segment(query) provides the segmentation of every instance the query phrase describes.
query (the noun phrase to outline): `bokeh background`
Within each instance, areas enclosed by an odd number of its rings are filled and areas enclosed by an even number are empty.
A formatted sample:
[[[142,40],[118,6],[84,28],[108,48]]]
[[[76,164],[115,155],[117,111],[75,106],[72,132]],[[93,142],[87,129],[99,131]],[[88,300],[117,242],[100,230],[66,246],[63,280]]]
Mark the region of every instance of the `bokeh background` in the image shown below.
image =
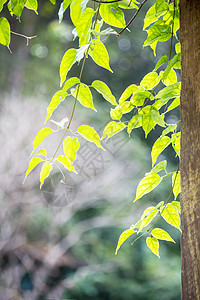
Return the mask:
[[[59,25],[57,14],[60,5],[52,5],[50,1],[39,1],[38,17],[33,11],[24,10],[20,22],[4,11],[4,15],[8,17],[13,31],[29,36],[38,35],[26,47],[26,39],[12,34],[11,54],[6,47],[0,46],[0,143],[1,147],[0,160],[0,270],[0,300],[15,299],[39,300],[56,299],[99,300],[103,299],[116,300],[180,300],[180,232],[160,220],[158,225],[169,231],[172,237],[176,240],[176,244],[161,242],[159,259],[151,253],[145,244],[145,238],[141,238],[131,246],[133,236],[124,244],[116,256],[114,255],[117,242],[121,232],[137,221],[146,207],[167,200],[171,187],[171,178],[167,178],[157,189],[134,204],[133,201],[138,183],[151,168],[150,148],[161,132],[158,126],[145,140],[142,129],[134,130],[129,139],[127,132],[123,132],[104,143],[105,152],[82,140],[76,165],[79,175],[67,173],[64,183],[60,171],[52,173],[40,191],[39,186],[39,166],[29,176],[23,185],[23,180],[28,163],[34,137],[43,126],[47,107],[53,94],[59,89],[59,63],[65,51],[72,46],[77,48],[77,40],[73,41],[72,28],[67,11],[63,22]],[[112,36],[106,40],[114,75],[95,65],[91,59],[87,60],[82,81],[89,84],[95,79],[103,80],[108,83],[117,99],[128,85],[132,83],[138,84],[145,74],[153,69],[156,61],[164,54],[169,53],[169,44],[159,45],[156,59],[149,48],[141,49],[146,33],[142,31],[144,15],[153,1],[146,3],[131,27],[131,32],[126,32],[118,38]],[[109,113],[110,107],[99,95],[94,93],[94,101],[97,113],[78,106],[71,128],[75,130],[84,123],[94,126],[100,135],[110,119]],[[68,98],[53,116],[54,120],[58,121],[70,115],[73,102]],[[168,171],[176,170],[178,162],[171,147],[163,152],[160,160],[169,160]],[[42,145],[53,153],[61,137],[57,136],[53,139],[49,137]],[[174,110],[165,120],[169,123],[176,123],[179,117],[179,111]],[[77,76],[80,66],[74,66],[70,72],[70,76]],[[128,21],[134,12],[127,12]],[[50,121],[46,126],[54,126]]]

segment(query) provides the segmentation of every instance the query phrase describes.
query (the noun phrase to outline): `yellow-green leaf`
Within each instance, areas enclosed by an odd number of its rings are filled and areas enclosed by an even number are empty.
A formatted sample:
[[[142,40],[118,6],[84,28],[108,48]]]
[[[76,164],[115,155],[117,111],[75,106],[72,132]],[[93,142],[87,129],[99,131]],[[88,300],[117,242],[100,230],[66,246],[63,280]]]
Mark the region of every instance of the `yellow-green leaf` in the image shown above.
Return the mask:
[[[76,25],[76,28],[79,39],[79,45],[80,47],[83,45],[87,44],[89,40],[90,34],[89,30],[91,26],[92,20],[92,18],[95,12],[94,11],[92,8],[86,8],[84,12],[80,15],[79,19]]]
[[[103,132],[103,134],[102,139],[104,139],[107,135],[107,139],[123,130],[126,126],[124,123],[118,122],[113,122],[115,121],[108,123]]]
[[[145,137],[147,137],[148,133],[154,128],[156,124],[152,116],[152,112],[151,114],[152,109],[151,105],[148,105],[142,109],[139,113],[142,114],[142,125],[143,129],[145,132]]]
[[[170,241],[175,243],[175,242],[168,233],[164,230],[160,228],[154,228],[151,232],[152,236],[156,238],[161,240]]]
[[[44,181],[49,175],[53,168],[51,163],[48,161],[47,161],[43,164],[40,174],[40,190],[42,186],[43,185]]]
[[[74,167],[71,162],[67,157],[63,155],[59,155],[56,159],[56,161],[60,162],[67,170],[72,171],[77,174],[76,169],[75,171]]]
[[[68,72],[76,61],[76,53],[77,55],[76,49],[72,48],[68,50],[67,50],[64,55],[61,61],[60,68],[60,85],[61,87],[66,78]]]
[[[132,229],[128,229],[126,230],[120,235],[117,246],[115,253],[115,255],[116,255],[118,251],[121,246],[131,235],[135,233],[136,232]]]
[[[159,253],[159,241],[154,237],[147,237],[146,242],[146,243],[148,247],[153,253],[154,254],[160,258]]]
[[[126,100],[134,93],[139,91],[143,91],[143,88],[139,87],[134,84],[133,84],[129,86],[128,86],[122,94],[119,100],[119,103],[120,105]]]
[[[104,149],[103,150],[105,149],[102,147],[100,138],[98,134],[93,127],[91,127],[87,125],[82,125],[78,128],[77,133],[78,133],[84,138],[89,141],[94,143],[98,146],[97,147]]]
[[[130,120],[128,124],[128,128],[127,131],[130,136],[131,131],[135,128],[140,127],[142,124],[142,115],[138,114],[134,116],[133,116],[131,120]]]
[[[177,83],[177,77],[176,73],[172,67],[168,74],[166,78],[161,81],[167,86]]]
[[[164,119],[162,117],[159,112],[156,108],[152,106],[151,113],[153,119],[156,123],[157,124],[162,127],[166,127]]]
[[[48,135],[54,132],[51,128],[46,127],[46,128],[41,129],[37,134],[33,142],[33,150],[45,139]]]
[[[113,72],[111,68],[110,69],[109,60],[109,56],[107,50],[105,46],[101,41],[97,40],[93,40],[90,46],[88,53],[92,58],[96,64],[110,71],[111,72]]]
[[[37,0],[27,0],[25,3],[25,7],[31,10],[34,10],[36,14],[38,14],[37,10],[38,6],[38,4]]]
[[[177,228],[181,231],[180,226],[180,217],[178,212],[176,208],[171,204],[167,204],[164,208],[161,208],[161,214],[164,220],[171,225]]]
[[[155,72],[151,72],[149,73],[144,77],[140,83],[140,85],[146,89],[147,90],[151,90],[156,86],[158,85],[161,79],[161,77]]]
[[[178,97],[174,99],[172,103],[171,103],[167,109],[167,112],[179,106],[180,104],[180,97]]]
[[[153,167],[157,159],[157,158],[164,149],[171,143],[171,139],[167,136],[163,136],[162,138],[162,136],[156,140],[152,148],[151,154],[152,160],[152,167]]]
[[[76,88],[71,90],[71,93],[74,98],[78,98],[77,99],[81,105],[85,106],[85,107],[93,109],[95,112],[96,110],[93,104],[93,100],[91,92],[89,88],[86,84],[81,83],[80,85],[76,86]]]
[[[172,135],[172,145],[177,155],[180,157],[180,148],[181,146],[180,141],[181,133],[179,132],[177,133]]]
[[[115,98],[112,93],[110,89],[104,82],[99,80],[94,80],[96,81],[93,81],[91,86],[96,89],[96,91],[100,93],[104,98],[105,99],[113,105],[117,105],[116,99]]]
[[[172,201],[171,204],[176,207],[177,210],[180,214],[181,212],[180,202],[176,201]]]
[[[132,96],[130,100],[133,105],[138,106],[142,106],[147,98],[152,98],[152,94],[149,92],[141,89],[140,91],[135,92]]]
[[[81,6],[82,0],[73,0],[70,6],[70,16],[72,21],[74,25],[75,26],[76,26],[79,20],[80,16],[82,12],[82,10]]]
[[[151,222],[158,213],[158,212],[157,208],[156,208],[152,206],[150,207],[148,207],[144,212],[141,218],[141,223],[139,227],[139,232],[145,227],[149,224],[151,223]]]
[[[39,163],[43,161],[44,160],[39,157],[33,157],[30,161],[26,172],[24,182],[25,180],[28,175]]]
[[[141,180],[137,188],[136,194],[136,198],[135,198],[134,202],[139,199],[144,195],[150,192],[162,181],[162,177],[161,177],[157,174],[148,174]]]
[[[64,153],[67,157],[71,163],[71,164],[75,161],[76,157],[76,154],[79,148],[79,142],[77,137],[71,137],[69,136],[65,138],[63,142],[63,149]]]
[[[114,108],[116,109],[111,109],[110,111],[110,115],[113,120],[120,120],[122,116],[122,113],[120,109],[119,108],[119,107]]]
[[[1,19],[0,17],[0,43],[5,46],[8,46],[10,43],[10,25],[6,18],[2,17]]]
[[[107,24],[120,28],[124,28],[126,24],[125,25],[125,20],[123,11],[119,8],[117,3],[112,3],[108,4],[101,4],[100,9],[100,14],[102,18]]]
[[[174,172],[172,178],[172,184],[174,196],[174,199],[176,199],[178,195],[181,191],[180,182],[180,172],[178,171],[179,172]]]

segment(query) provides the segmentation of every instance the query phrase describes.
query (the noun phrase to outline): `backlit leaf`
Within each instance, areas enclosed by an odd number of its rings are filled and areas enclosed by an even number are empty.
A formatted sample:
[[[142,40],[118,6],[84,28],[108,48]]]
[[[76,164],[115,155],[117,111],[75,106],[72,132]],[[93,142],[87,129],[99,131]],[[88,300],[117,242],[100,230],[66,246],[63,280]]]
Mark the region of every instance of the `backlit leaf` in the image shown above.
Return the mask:
[[[28,175],[39,163],[43,161],[44,160],[39,157],[33,157],[30,161],[26,172],[24,182],[25,180]]]
[[[168,62],[167,55],[163,56],[162,56],[157,63],[155,67],[155,71],[156,70],[165,63]]]
[[[81,83],[80,85],[76,86],[76,88],[71,90],[71,93],[74,98],[78,98],[77,99],[81,105],[85,106],[85,107],[93,109],[95,112],[96,110],[93,104],[93,100],[91,92],[89,88],[86,84]]]
[[[5,46],[8,46],[10,43],[10,25],[6,18],[2,17],[0,19],[0,43]]]
[[[163,76],[162,82],[167,86],[171,85],[175,83],[177,83],[177,77],[176,73],[172,67],[168,74],[165,78]]]
[[[76,169],[75,171],[74,167],[71,162],[67,157],[63,155],[59,155],[56,159],[56,161],[60,162],[67,170],[72,171],[77,174]]]
[[[70,16],[73,23],[76,28],[76,24],[78,23],[80,16],[82,12],[82,10],[81,6],[82,0],[73,0],[71,4],[70,5]]]
[[[119,100],[119,104],[121,104],[131,96],[132,96],[132,94],[139,91],[143,91],[143,88],[136,86],[138,85],[133,84],[129,86],[128,86],[122,94]]]
[[[179,132],[172,135],[172,145],[177,155],[180,157],[180,145],[181,147],[180,142],[181,133]]]
[[[180,214],[181,212],[180,202],[176,201],[172,201],[171,204],[176,207],[177,210]]]
[[[158,211],[155,207],[151,206],[152,207],[148,207],[144,212],[141,218],[141,222],[142,221],[139,227],[139,232],[145,227],[151,223],[151,222],[158,213]]]
[[[155,163],[157,159],[157,158],[164,149],[171,143],[171,139],[167,136],[162,137],[162,136],[156,140],[152,148],[151,154],[152,160],[152,165],[153,167]]]
[[[136,232],[132,229],[128,229],[126,230],[120,235],[117,246],[115,253],[115,255],[116,255],[118,251],[121,246],[131,235],[135,233]]]
[[[167,109],[167,111],[169,111],[179,106],[180,104],[180,97],[178,97],[174,99],[172,103],[171,103]]]
[[[64,153],[67,157],[71,163],[71,164],[75,161],[76,157],[76,154],[79,148],[79,142],[77,137],[71,137],[69,136],[65,138],[63,142],[63,147]]]
[[[91,26],[92,20],[92,18],[95,12],[94,11],[92,8],[86,8],[82,14],[80,15],[79,20],[76,25],[76,28],[78,36],[80,40],[79,41],[79,46],[80,46],[84,45],[88,43],[90,37],[90,33],[89,30]]]
[[[180,172],[178,171],[179,172],[174,172],[172,178],[172,185],[173,189],[174,199],[176,199],[178,195],[181,191],[180,180]]]
[[[153,118],[152,113],[151,114],[152,109],[151,105],[147,105],[146,107],[142,108],[142,110],[138,113],[142,114],[142,125],[143,129],[145,132],[145,137],[147,137],[148,133],[154,128],[156,124]]]
[[[140,83],[140,85],[146,89],[147,90],[151,90],[156,86],[158,85],[161,79],[159,75],[155,72],[151,72],[149,73],[144,77]]]
[[[78,133],[84,138],[89,141],[94,143],[98,146],[97,147],[104,149],[103,150],[105,149],[102,147],[100,138],[98,134],[93,127],[91,127],[87,125],[82,125],[78,128],[77,133]]]
[[[43,164],[40,174],[40,190],[42,186],[43,185],[44,181],[49,175],[53,168],[51,163],[48,161],[47,161]]]
[[[72,0],[65,0],[61,3],[58,14],[59,20],[59,22],[61,22],[63,18],[63,15],[66,10],[70,4],[71,4]]]
[[[154,228],[151,232],[151,233],[153,236],[154,237],[161,240],[170,241],[175,243],[175,242],[168,233],[164,230],[160,228]]]
[[[132,118],[128,123],[128,127],[127,131],[130,136],[131,131],[135,128],[140,127],[142,124],[142,115],[138,114],[132,117]]]
[[[116,109],[111,109],[110,111],[110,115],[113,120],[120,120],[122,117],[122,113],[120,109],[119,108],[119,107],[114,108]]]
[[[96,64],[110,71],[111,72],[113,72],[111,68],[110,69],[109,60],[109,56],[107,50],[105,46],[101,41],[97,40],[93,40],[90,46],[88,53],[92,58]]]
[[[37,12],[38,4],[37,0],[27,0],[25,3],[25,7],[31,10],[34,10],[37,15],[38,13]]]
[[[65,98],[67,96],[68,96],[67,92],[62,91],[64,90],[60,90],[56,92],[52,98],[50,103],[47,109],[47,113],[45,121],[46,124],[46,122],[50,117],[54,111],[58,106]]]
[[[61,87],[66,78],[68,72],[76,61],[76,53],[77,55],[76,49],[72,48],[68,50],[67,50],[64,55],[61,61],[60,68],[60,76],[61,82],[60,80],[60,85]]]
[[[166,169],[167,163],[167,161],[165,160],[163,161],[162,161],[155,166],[154,166],[152,170],[148,173],[146,174],[151,174],[149,173],[154,174],[155,174],[161,171]]]
[[[120,28],[124,28],[126,24],[125,25],[125,20],[123,11],[119,8],[117,3],[112,3],[108,4],[101,4],[100,9],[100,14],[102,18],[107,24]]]
[[[10,12],[10,13],[12,17],[14,13],[16,15],[19,20],[22,13],[25,3],[25,0],[11,0],[8,4],[7,6]]]
[[[115,98],[112,93],[110,89],[103,81],[96,80],[94,81],[93,81],[91,86],[97,90],[97,92],[99,92],[104,98],[105,99],[113,105],[117,105],[116,99]]]
[[[33,150],[45,139],[48,135],[54,132],[51,128],[46,127],[46,128],[41,129],[37,134],[33,142]]]
[[[152,191],[155,187],[159,185],[159,184],[162,180],[162,176],[161,178],[158,174],[148,174],[141,180],[137,188],[136,194],[136,198],[135,198],[134,202],[139,199],[144,195]]]
[[[157,124],[162,127],[166,127],[165,122],[161,115],[160,115],[158,110],[152,106],[151,114],[153,119],[156,123]]]
[[[178,228],[181,232],[180,225],[180,217],[178,212],[176,208],[171,204],[167,204],[164,208],[161,208],[161,215],[165,221],[174,227]]]
[[[154,237],[147,237],[146,239],[146,243],[148,247],[153,253],[154,254],[160,258],[159,253],[159,241]]]
[[[123,130],[126,126],[124,123],[118,122],[113,122],[115,121],[108,123],[103,132],[103,134],[102,139],[104,139],[107,135],[107,139]]]
[[[143,90],[139,91],[138,91],[134,93],[133,94],[130,100],[131,103],[136,106],[142,106],[147,98],[149,98],[149,100],[152,96],[153,95],[149,92],[144,90],[142,91]]]

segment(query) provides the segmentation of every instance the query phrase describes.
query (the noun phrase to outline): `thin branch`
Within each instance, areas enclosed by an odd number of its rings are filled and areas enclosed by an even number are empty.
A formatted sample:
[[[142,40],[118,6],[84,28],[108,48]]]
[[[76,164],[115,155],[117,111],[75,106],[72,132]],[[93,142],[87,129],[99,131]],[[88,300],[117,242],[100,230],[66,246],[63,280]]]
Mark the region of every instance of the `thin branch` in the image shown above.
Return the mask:
[[[114,3],[124,1],[122,0],[116,0],[104,1],[92,0],[93,2],[100,3],[100,4],[103,3]]]
[[[171,59],[172,50],[172,46],[174,31],[174,26],[175,12],[175,8],[176,4],[175,0],[174,1],[174,7],[173,16],[172,31],[171,36],[170,47],[169,60]]]
[[[148,0],[144,0],[141,4],[138,9],[134,15],[125,27],[119,32],[117,36],[120,36],[130,25],[136,17],[139,12],[143,6],[147,1]]]
[[[27,41],[27,45],[28,47],[29,40],[30,40],[37,37],[36,35],[34,36],[29,37],[25,35],[11,31],[12,34],[25,38]]]

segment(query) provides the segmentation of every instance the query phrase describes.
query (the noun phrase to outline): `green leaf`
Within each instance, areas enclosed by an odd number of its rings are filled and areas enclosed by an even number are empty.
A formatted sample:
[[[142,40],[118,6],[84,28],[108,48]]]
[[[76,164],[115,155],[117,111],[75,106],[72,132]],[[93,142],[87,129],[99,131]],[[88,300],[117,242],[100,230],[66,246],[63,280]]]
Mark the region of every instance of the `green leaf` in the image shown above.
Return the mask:
[[[155,67],[155,71],[156,70],[161,66],[168,61],[167,56],[167,55],[163,56],[162,56],[157,63]]]
[[[167,163],[167,161],[165,160],[163,161],[162,161],[156,165],[156,166],[152,168],[152,170],[148,173],[146,174],[155,174],[166,169]]]
[[[117,246],[115,253],[116,256],[117,254],[117,253],[122,244],[133,234],[136,232],[132,229],[128,229],[126,230],[120,235]]]
[[[177,133],[172,135],[172,145],[177,155],[180,157],[180,145],[181,147],[180,142],[181,133],[179,132]]]
[[[49,175],[53,168],[51,163],[49,161],[45,161],[43,165],[40,173],[40,190],[42,186],[44,182],[44,181]]]
[[[144,77],[140,83],[140,86],[144,87],[147,90],[151,90],[156,86],[158,85],[161,79],[161,77],[155,72],[151,72],[149,73]]]
[[[164,149],[171,143],[171,139],[167,136],[162,137],[162,136],[156,140],[152,148],[151,154],[152,160],[152,165],[153,167],[155,163],[157,159],[157,158]]]
[[[111,72],[113,72],[111,68],[110,69],[109,60],[109,56],[107,50],[105,46],[101,41],[97,40],[93,40],[91,43],[88,53],[92,58],[96,64],[110,71]]]
[[[71,93],[74,98],[78,100],[80,104],[88,108],[92,108],[95,112],[96,110],[93,104],[93,100],[91,92],[89,88],[86,84],[80,83],[80,85],[76,86],[76,88],[71,90]]]
[[[45,157],[47,157],[47,151],[44,149],[40,149],[40,150],[37,155],[41,155]]]
[[[71,162],[67,157],[63,155],[59,155],[56,159],[56,161],[60,162],[67,170],[72,171],[77,174],[76,169],[75,171],[74,167]]]
[[[139,227],[139,232],[145,227],[149,225],[154,218],[158,213],[158,211],[155,207],[151,206],[152,207],[148,207],[144,212],[141,218],[141,222],[142,221]]]
[[[25,3],[25,0],[10,0],[10,1],[7,6],[8,6],[9,11],[12,17],[13,15],[14,13],[17,17],[18,19],[19,17],[19,20],[22,13]]]
[[[47,109],[47,113],[45,121],[46,124],[46,122],[50,117],[54,111],[58,106],[65,98],[65,97],[69,95],[65,92],[62,91],[64,90],[60,90],[56,92],[52,98],[50,103]]]
[[[108,123],[103,132],[103,134],[102,139],[104,139],[107,135],[107,139],[123,130],[126,126],[124,123],[118,122],[113,122],[115,121]]]
[[[116,99],[115,98],[112,93],[110,89],[104,82],[99,80],[94,80],[96,81],[93,81],[91,86],[96,89],[97,92],[101,94],[104,98],[106,100],[112,104],[113,105],[117,105]]]
[[[0,43],[5,46],[8,46],[10,43],[10,25],[6,18],[2,17],[1,19],[0,17]]]
[[[59,23],[62,21],[64,12],[65,12],[69,5],[71,4],[72,0],[65,0],[61,3],[58,14],[59,19]]]
[[[139,6],[135,5],[140,3],[136,1],[131,0],[133,1],[127,0],[123,0],[119,2],[118,5],[120,7],[124,9],[134,9],[132,8],[138,9],[138,7]]]
[[[102,18],[107,24],[120,28],[124,28],[126,24],[125,25],[125,21],[124,14],[122,10],[118,8],[118,4],[116,3],[112,3],[108,4],[101,4],[100,9],[100,14]]]
[[[82,12],[82,10],[81,6],[82,0],[73,0],[71,4],[70,5],[70,16],[73,23],[76,28],[76,26],[79,20],[80,16]]]
[[[148,174],[141,180],[137,188],[136,194],[136,198],[135,198],[134,202],[141,198],[144,195],[152,191],[155,187],[159,185],[159,184],[162,180],[162,176],[161,178],[158,174]]]
[[[94,143],[98,146],[97,147],[104,149],[103,150],[105,149],[102,147],[100,138],[98,134],[93,127],[91,127],[87,125],[82,125],[78,128],[77,133],[78,133],[84,138],[89,141]]]
[[[180,97],[176,97],[178,98],[175,98],[173,102],[171,103],[167,109],[167,112],[179,106],[180,106]]]
[[[159,253],[159,241],[154,237],[147,237],[146,239],[146,243],[148,247],[153,253],[154,254],[160,258]]]
[[[160,20],[156,22],[156,23],[151,26],[149,30],[147,30],[148,36],[145,42],[144,41],[144,46],[150,46],[159,41],[162,42],[164,42],[170,39],[171,37],[171,26],[166,24],[161,20]]]
[[[153,119],[156,123],[157,124],[162,127],[166,127],[165,122],[161,115],[160,115],[158,110],[152,106],[151,114]]]
[[[156,3],[152,6],[150,8],[147,12],[144,21],[144,25],[143,30],[147,27],[154,22],[158,20],[158,19],[161,15],[165,14],[168,8],[168,4],[164,1],[161,1],[163,2],[158,4]],[[159,5],[160,4],[162,5]]]
[[[171,84],[177,83],[177,77],[176,73],[172,67],[171,69],[166,77],[162,79],[162,81],[166,86],[173,85]]]
[[[130,101],[126,101],[124,102],[120,105],[119,105],[115,108],[118,108],[122,113],[123,114],[129,113],[129,112],[133,110],[134,106]]]
[[[176,206],[176,208],[180,215],[181,211],[180,202],[176,201],[172,201],[171,203],[175,208]]]
[[[162,101],[167,100],[169,100],[176,97],[180,96],[181,85],[179,81],[178,83],[176,83],[166,87],[159,91],[159,93],[157,94],[155,98],[158,99],[162,98]],[[154,106],[156,104],[155,102]]]
[[[163,136],[167,135],[169,132],[173,132],[177,127],[177,125],[175,124],[170,124],[167,128],[163,130],[162,135]]]
[[[132,118],[128,123],[128,127],[127,131],[130,137],[130,134],[134,128],[140,127],[142,124],[142,115],[138,114],[132,117]]]
[[[25,180],[28,175],[39,163],[43,161],[44,160],[39,157],[33,157],[30,161],[25,175],[24,182]]]
[[[154,228],[151,232],[151,233],[153,237],[161,240],[170,241],[174,243],[175,243],[175,242],[168,233],[164,230],[160,228]]]
[[[144,91],[140,91],[133,93],[133,94],[130,100],[132,104],[132,105],[139,106],[143,106],[144,103],[147,98],[150,98],[148,99],[152,98],[152,94],[150,92],[143,90]]]
[[[80,15],[79,20],[76,25],[77,34],[79,38],[79,46],[81,46],[87,44],[89,40],[90,36],[90,32],[89,30],[91,26],[92,20],[92,18],[95,12],[94,11],[92,8],[86,8],[84,12]]]
[[[175,201],[178,195],[181,191],[180,180],[180,172],[176,173],[178,172],[174,172],[172,178],[172,184],[174,197]]]
[[[160,209],[161,215],[165,221],[174,227],[178,228],[181,232],[180,225],[180,217],[176,207],[169,203],[165,207]]]
[[[148,105],[142,109],[139,113],[142,114],[142,125],[143,129],[145,132],[145,137],[147,137],[148,133],[154,128],[156,124],[153,118],[152,113],[152,106],[150,105]]]
[[[180,42],[178,43],[176,43],[175,48],[175,50],[177,54],[181,53],[181,47]]]
[[[110,115],[113,120],[120,120],[122,116],[122,113],[120,109],[119,108],[119,107],[114,108],[116,109],[111,109],[110,111]]]
[[[38,6],[38,4],[37,0],[26,0],[25,5],[25,7],[31,10],[34,10],[36,14],[38,14],[37,10]]]
[[[45,124],[46,122],[50,117],[54,111],[58,106],[68,95],[67,90],[71,88],[73,86],[79,83],[81,83],[80,82],[79,78],[75,77],[71,77],[73,78],[68,79],[65,83],[62,89],[62,90],[57,91],[52,98],[50,103],[47,109],[47,115],[45,120]]]
[[[122,94],[119,100],[119,103],[120,105],[131,96],[134,95],[132,94],[139,91],[143,91],[143,88],[139,87],[134,84],[133,84],[129,86],[128,86]]]
[[[3,7],[3,5],[6,4],[4,3],[8,1],[6,0],[1,0],[0,3],[0,13],[2,11]]]
[[[68,72],[76,61],[76,53],[77,55],[76,49],[72,48],[68,50],[67,50],[64,55],[61,61],[60,68],[60,76],[61,82],[60,80],[60,85],[61,87],[66,78]]]
[[[76,154],[79,148],[79,142],[77,137],[71,137],[69,136],[65,138],[63,142],[63,149],[64,153],[71,163],[72,164],[73,164],[76,158]]]
[[[45,139],[48,135],[54,132],[51,128],[46,127],[46,128],[41,129],[37,134],[35,137],[34,141],[33,142],[33,150]]]

